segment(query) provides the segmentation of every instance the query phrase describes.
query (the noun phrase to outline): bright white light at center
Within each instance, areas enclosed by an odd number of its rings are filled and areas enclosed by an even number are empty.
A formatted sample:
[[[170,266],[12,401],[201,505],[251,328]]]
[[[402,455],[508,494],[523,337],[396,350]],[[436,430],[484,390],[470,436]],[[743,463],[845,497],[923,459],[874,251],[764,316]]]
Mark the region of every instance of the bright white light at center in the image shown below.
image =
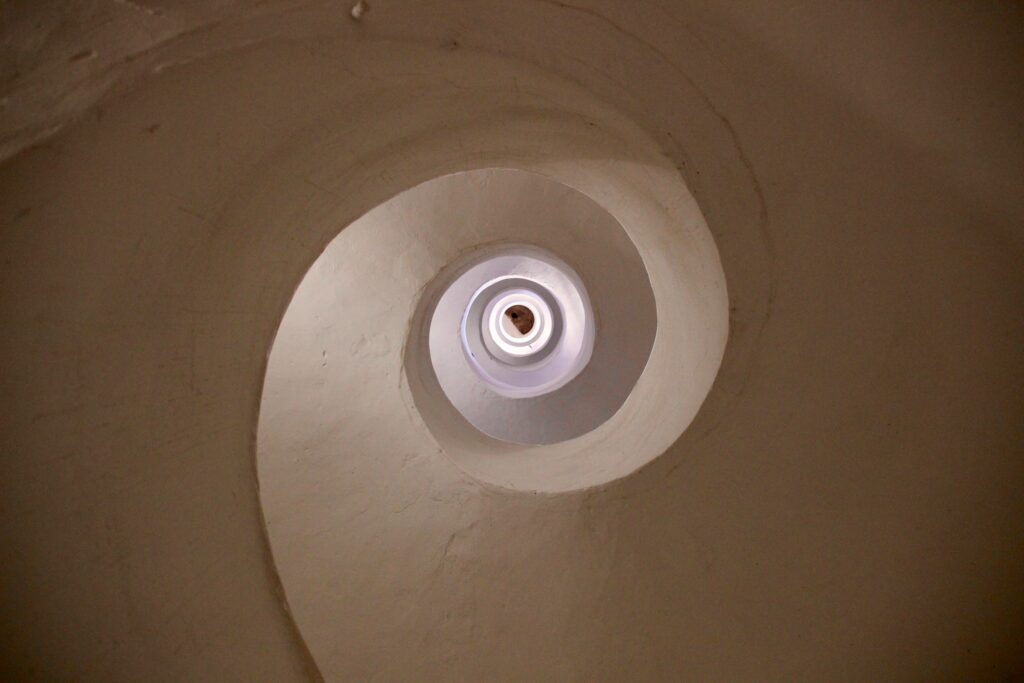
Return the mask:
[[[595,328],[594,315],[582,281],[568,265],[553,255],[538,249],[525,247],[505,247],[482,258],[455,278],[441,296],[432,318],[430,339],[431,357],[438,380],[454,404],[477,400],[482,390],[508,398],[529,399],[556,391],[576,377],[588,363],[594,348]],[[522,307],[517,315],[532,316],[532,324],[515,324],[512,309]],[[459,347],[462,351],[461,358],[450,352]]]

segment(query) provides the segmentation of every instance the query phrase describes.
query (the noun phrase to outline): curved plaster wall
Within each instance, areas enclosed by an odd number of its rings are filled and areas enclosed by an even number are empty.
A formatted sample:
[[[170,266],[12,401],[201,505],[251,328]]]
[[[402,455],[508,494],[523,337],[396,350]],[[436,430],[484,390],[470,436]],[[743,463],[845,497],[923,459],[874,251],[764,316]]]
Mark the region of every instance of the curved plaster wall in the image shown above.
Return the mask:
[[[679,680],[1004,680],[1021,672],[1024,622],[1021,395],[1022,186],[1020,7],[1009,3],[844,5],[759,3],[377,2],[356,22],[338,2],[261,2],[5,6],[0,185],[0,539],[0,670],[8,680]],[[391,197],[428,179],[508,161],[599,197],[670,192],[683,178],[713,233],[729,288],[729,343],[704,404],[673,407],[696,415],[680,438],[667,427],[643,436],[665,453],[632,476],[587,491],[556,495],[514,494],[479,485],[433,447],[393,427],[417,415],[374,411],[375,389],[320,419],[327,426],[357,421],[383,458],[339,447],[327,473],[283,468],[299,487],[261,510],[255,461],[257,421],[268,349],[298,282],[339,231]],[[351,354],[400,360],[400,338],[370,338]],[[417,268],[412,245],[396,245],[391,267]],[[669,247],[650,254],[671,263],[683,256]]]
[[[338,533],[348,526],[335,516],[350,505],[354,491],[375,491],[380,471],[421,458],[440,469],[439,452],[476,481],[512,496],[514,491],[558,493],[591,487],[628,474],[663,452],[665,446],[638,437],[667,426],[674,441],[690,417],[673,409],[689,400],[698,406],[710,384],[698,380],[721,356],[727,305],[717,255],[692,202],[682,204],[694,213],[661,224],[651,221],[629,225],[641,250],[654,238],[704,263],[702,268],[655,270],[652,279],[671,282],[671,289],[659,292],[660,323],[654,348],[655,301],[642,260],[621,225],[582,194],[542,176],[503,168],[451,175],[429,181],[392,198],[344,229],[312,266],[289,305],[270,354],[261,407],[257,451],[261,491],[276,561],[295,617],[317,661],[332,661],[337,634],[350,628],[349,595],[323,586],[343,584],[352,554],[317,550],[325,547],[325,520],[336,520]],[[471,265],[493,253],[510,254],[502,239],[535,246],[513,252],[565,254],[586,285],[600,321],[592,362],[566,387],[535,399],[507,399],[484,388],[476,397],[479,419],[496,418],[494,425],[531,434],[559,434],[594,415],[585,432],[563,444],[514,445],[483,434],[456,410],[435,377],[432,355],[447,350],[444,360],[464,363],[457,320],[475,288],[466,289],[444,336],[437,333],[433,304],[447,296],[466,256]],[[425,479],[392,475],[389,500],[370,498],[359,515],[373,534],[390,535],[386,512],[397,507],[411,518],[419,514]],[[431,562],[434,546],[413,541],[402,572],[417,575],[410,565]],[[395,244],[409,245],[407,258],[387,268]],[[629,202],[622,197],[615,210],[629,213]],[[536,421],[548,431],[534,433]]]

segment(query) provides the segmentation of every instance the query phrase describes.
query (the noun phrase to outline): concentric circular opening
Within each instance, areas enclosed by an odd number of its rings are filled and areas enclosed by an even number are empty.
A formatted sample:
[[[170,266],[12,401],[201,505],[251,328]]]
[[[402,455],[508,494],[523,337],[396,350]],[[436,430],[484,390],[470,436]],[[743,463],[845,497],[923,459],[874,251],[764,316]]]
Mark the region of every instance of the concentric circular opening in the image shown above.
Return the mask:
[[[495,299],[488,303],[481,323],[488,347],[497,347],[501,353],[524,359],[535,358],[537,354],[543,351],[551,339],[555,319],[558,314],[550,309],[543,296],[539,296],[527,289],[519,289],[502,291]],[[554,298],[549,291],[546,298]]]
[[[595,318],[584,283],[570,266],[548,251],[528,246],[503,246],[480,251],[444,289],[432,314],[429,339],[430,360],[442,388],[460,411],[479,401],[475,387],[513,400],[535,398],[558,390],[576,377],[592,357],[595,335]],[[458,329],[462,356],[452,353],[454,329]]]

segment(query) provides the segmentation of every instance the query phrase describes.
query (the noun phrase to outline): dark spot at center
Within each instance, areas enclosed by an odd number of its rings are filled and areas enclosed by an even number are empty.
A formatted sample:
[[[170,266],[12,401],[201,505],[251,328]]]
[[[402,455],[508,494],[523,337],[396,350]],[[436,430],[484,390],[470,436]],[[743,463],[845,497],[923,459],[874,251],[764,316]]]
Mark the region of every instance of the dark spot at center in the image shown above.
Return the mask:
[[[520,305],[514,305],[505,310],[504,314],[508,317],[519,332],[524,335],[530,332],[534,324],[534,316],[532,311],[527,307]]]

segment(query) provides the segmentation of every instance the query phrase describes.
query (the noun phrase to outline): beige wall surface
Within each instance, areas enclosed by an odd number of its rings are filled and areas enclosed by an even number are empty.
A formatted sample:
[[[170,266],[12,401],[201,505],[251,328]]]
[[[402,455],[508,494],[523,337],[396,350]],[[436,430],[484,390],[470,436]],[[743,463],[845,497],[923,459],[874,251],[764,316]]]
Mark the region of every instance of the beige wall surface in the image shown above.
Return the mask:
[[[0,113],[0,676],[6,680],[994,680],[1024,675],[1024,353],[1023,11],[1018,3],[604,2],[378,1],[356,22],[343,2],[134,1],[66,4],[15,2],[3,6]],[[257,476],[256,437],[267,356],[292,294],[330,239],[376,205],[427,179],[504,160],[562,177],[603,162],[611,169],[635,168],[655,158],[691,191],[717,243],[730,297],[729,341],[715,384],[691,426],[663,455],[631,477],[562,496],[509,493],[475,483],[435,449],[396,471],[368,466],[365,448],[338,453],[353,469],[336,515],[323,518],[324,537],[341,538],[349,556],[310,557],[282,586],[268,540]],[[288,608],[294,580],[345,604],[329,623],[305,623]],[[438,493],[422,518],[402,517],[403,495]],[[388,441],[390,420],[410,420],[404,413],[373,415],[365,439]],[[402,341],[366,342],[342,366],[373,350],[399,357]],[[392,268],[416,269],[415,249],[396,243]],[[320,583],[328,560],[342,584]]]

